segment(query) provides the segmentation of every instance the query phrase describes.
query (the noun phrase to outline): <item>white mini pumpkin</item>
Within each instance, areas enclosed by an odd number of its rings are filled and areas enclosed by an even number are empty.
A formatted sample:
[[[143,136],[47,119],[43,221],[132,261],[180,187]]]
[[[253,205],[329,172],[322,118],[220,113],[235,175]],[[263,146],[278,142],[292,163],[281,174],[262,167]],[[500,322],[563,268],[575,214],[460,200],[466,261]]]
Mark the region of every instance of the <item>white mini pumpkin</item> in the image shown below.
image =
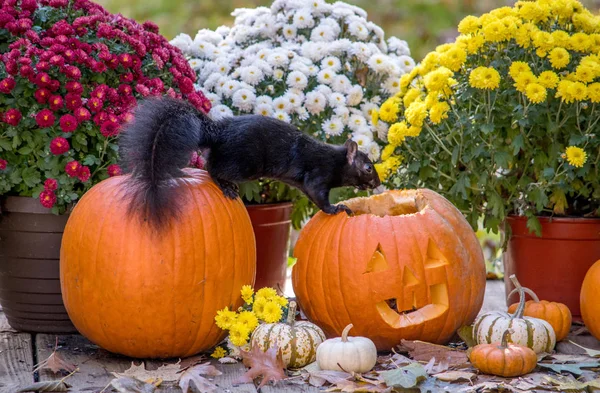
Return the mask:
[[[354,326],[350,323],[343,331],[341,337],[329,339],[323,342],[317,349],[317,362],[320,369],[325,370],[330,370],[363,373],[370,371],[375,366],[377,359],[377,350],[375,344],[370,339],[363,337],[348,337],[348,332]]]
[[[508,328],[514,331],[508,335],[508,342],[528,347],[532,349],[537,353],[546,352],[550,353],[553,349],[556,343],[556,338],[555,333],[551,325],[547,322],[541,319],[530,317],[523,317],[525,305],[525,295],[523,289],[514,275],[511,275],[511,279],[519,292],[520,298],[520,302],[515,314],[510,314],[506,312],[494,311],[482,314],[474,323],[473,334],[475,340],[477,344],[485,344],[500,343],[504,333]]]
[[[310,322],[305,321],[295,322],[296,303],[292,301],[289,306],[287,323],[260,324],[252,333],[250,343],[251,347],[258,346],[262,351],[266,351],[270,348],[276,345],[282,354],[282,359],[286,367],[295,368],[299,368],[315,361],[317,346],[321,344],[326,338],[322,330],[316,325]]]

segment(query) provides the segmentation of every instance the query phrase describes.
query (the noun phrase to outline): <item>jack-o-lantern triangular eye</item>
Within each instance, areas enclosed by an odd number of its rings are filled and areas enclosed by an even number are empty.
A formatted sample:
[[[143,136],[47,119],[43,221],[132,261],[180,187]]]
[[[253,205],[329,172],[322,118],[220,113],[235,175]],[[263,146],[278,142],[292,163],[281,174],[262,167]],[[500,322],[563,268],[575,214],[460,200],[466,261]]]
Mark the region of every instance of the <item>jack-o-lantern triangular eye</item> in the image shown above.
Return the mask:
[[[365,273],[378,272],[388,270],[389,266],[384,254],[380,242],[378,245],[367,266]]]
[[[427,258],[424,263],[426,269],[429,268],[433,268],[449,264],[448,260],[440,250],[436,243],[430,239],[429,240],[427,250]]]

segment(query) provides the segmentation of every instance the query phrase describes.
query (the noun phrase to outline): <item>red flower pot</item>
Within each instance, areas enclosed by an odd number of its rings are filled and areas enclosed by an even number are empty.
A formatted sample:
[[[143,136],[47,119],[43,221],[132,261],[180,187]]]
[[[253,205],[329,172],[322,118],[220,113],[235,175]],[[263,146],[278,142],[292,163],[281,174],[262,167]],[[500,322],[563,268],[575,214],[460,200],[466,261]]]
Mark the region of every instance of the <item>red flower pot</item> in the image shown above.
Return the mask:
[[[555,218],[539,217],[542,228],[542,237],[538,237],[534,233],[530,233],[526,225],[527,219],[523,217],[510,216],[506,219],[512,231],[512,235],[508,243],[508,247],[503,257],[505,272],[505,286],[507,295],[514,288],[508,277],[514,273],[523,286],[532,289],[540,299],[564,303],[569,307],[573,317],[580,317],[579,296],[584,277],[589,268],[600,258],[600,219],[588,218]],[[507,305],[514,303],[518,299],[512,298],[507,300]]]
[[[289,243],[291,227],[291,222],[292,202],[287,202],[283,203],[251,205],[246,205],[253,227],[256,241],[257,265],[255,288],[258,289],[265,287],[270,287],[284,291],[285,289]]]

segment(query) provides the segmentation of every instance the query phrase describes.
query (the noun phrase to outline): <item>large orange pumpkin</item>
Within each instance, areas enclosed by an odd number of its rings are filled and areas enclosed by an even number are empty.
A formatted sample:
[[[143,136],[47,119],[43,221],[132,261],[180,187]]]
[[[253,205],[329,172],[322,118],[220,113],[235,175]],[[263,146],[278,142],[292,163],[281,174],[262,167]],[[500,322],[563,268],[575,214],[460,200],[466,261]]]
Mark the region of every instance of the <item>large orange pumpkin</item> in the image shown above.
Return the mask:
[[[78,202],[70,216],[64,232],[61,249],[60,272],[63,299],[70,318],[81,334],[107,350],[133,357],[164,358],[189,356],[212,347],[223,338],[224,332],[215,325],[214,318],[218,310],[227,306],[235,308],[241,305],[240,290],[243,284],[253,284],[256,266],[255,241],[250,219],[241,200],[227,200],[205,171],[193,170],[188,178],[179,179],[177,192],[181,199],[181,216],[159,232],[153,232],[137,218],[127,214],[127,205],[122,198],[128,176],[112,177],[96,185]]]
[[[581,315],[585,325],[593,336],[600,341],[600,260],[597,260],[587,272],[583,281],[580,294],[580,303]]]
[[[459,211],[441,195],[426,189],[387,192],[367,198],[356,198],[344,202],[354,213],[353,217],[345,214],[330,215],[320,212],[314,216],[302,231],[295,247],[296,264],[293,271],[293,287],[298,300],[307,317],[322,328],[328,337],[339,336],[347,324],[353,324],[356,334],[372,339],[379,350],[389,349],[404,339],[415,339],[437,343],[446,343],[459,327],[472,323],[479,311],[483,301],[486,278],[483,254],[475,234]]]

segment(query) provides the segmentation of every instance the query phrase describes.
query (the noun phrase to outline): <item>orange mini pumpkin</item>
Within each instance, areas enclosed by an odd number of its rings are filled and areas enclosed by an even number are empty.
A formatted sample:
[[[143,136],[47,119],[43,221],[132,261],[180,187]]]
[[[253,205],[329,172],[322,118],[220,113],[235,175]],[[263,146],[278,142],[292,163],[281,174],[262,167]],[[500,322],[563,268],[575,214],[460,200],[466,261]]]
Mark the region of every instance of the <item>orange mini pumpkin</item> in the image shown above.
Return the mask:
[[[580,294],[580,301],[581,315],[585,325],[595,338],[600,340],[600,260],[598,260],[587,272],[583,281]]]
[[[296,264],[292,275],[294,291],[301,307],[309,319],[323,329],[328,337],[338,337],[349,323],[353,324],[356,335],[371,338],[379,350],[388,350],[406,338],[438,343],[446,343],[460,326],[472,323],[482,305],[486,278],[483,254],[474,232],[459,211],[441,195],[426,189],[390,191],[367,198],[356,198],[344,202],[354,213],[353,217],[345,214],[330,215],[318,212],[303,229],[295,247]]]
[[[566,338],[570,330],[572,320],[572,316],[570,310],[565,304],[543,300],[540,301],[536,294],[531,289],[523,287],[524,291],[531,296],[533,300],[528,301],[525,303],[524,316],[533,317],[547,321],[552,327],[555,333],[557,342]],[[513,303],[508,309],[508,313],[514,314],[518,307],[518,303]],[[507,295],[507,300],[514,294],[518,292],[516,288]]]
[[[474,367],[486,374],[490,374],[505,377],[511,377],[520,376],[531,372],[537,366],[537,354],[531,349],[524,346],[512,344],[508,344],[508,336],[513,333],[509,329],[504,332],[501,343],[485,344],[475,345],[469,354],[469,358]]]
[[[127,214],[127,203],[121,198],[127,187],[127,176],[112,177],[96,185],[78,202],[70,216],[64,232],[61,250],[60,271],[63,300],[69,315],[76,328],[91,341],[110,351],[133,357],[167,358],[189,356],[211,348],[223,338],[224,332],[213,323],[217,311],[228,306],[234,309],[241,305],[240,290],[243,284],[253,284],[256,266],[255,240],[250,220],[242,201],[227,199],[205,171],[189,170],[190,177],[178,179],[177,191],[181,198],[181,217],[156,235],[138,218]]]

